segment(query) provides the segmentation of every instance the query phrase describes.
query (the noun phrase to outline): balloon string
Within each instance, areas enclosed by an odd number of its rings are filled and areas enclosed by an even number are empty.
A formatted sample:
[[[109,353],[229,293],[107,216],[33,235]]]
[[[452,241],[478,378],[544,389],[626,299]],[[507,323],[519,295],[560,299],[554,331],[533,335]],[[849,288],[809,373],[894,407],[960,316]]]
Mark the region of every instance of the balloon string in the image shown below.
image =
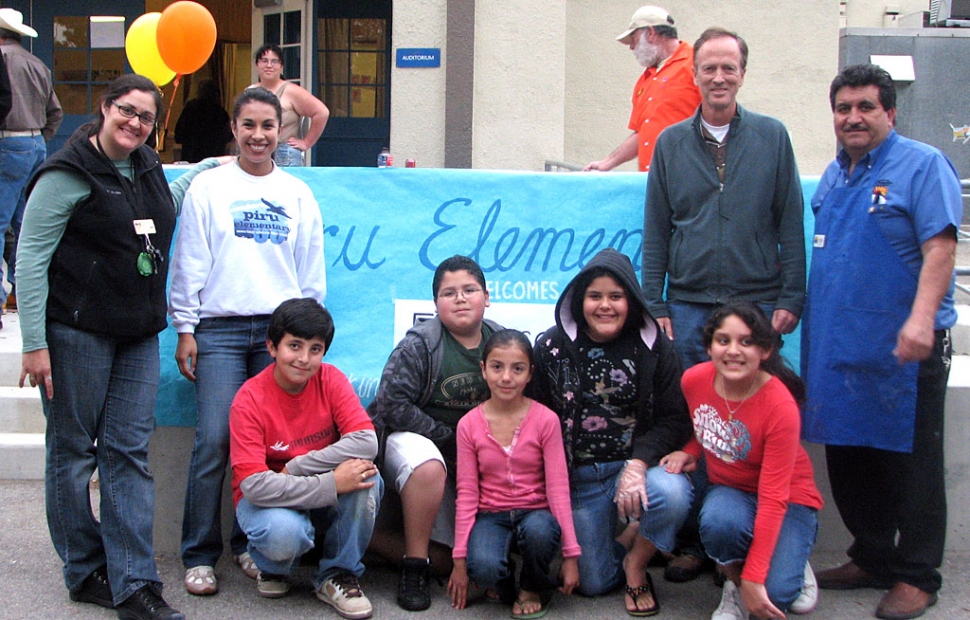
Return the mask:
[[[156,141],[159,150],[164,150],[164,140],[167,135],[167,130],[169,123],[171,112],[181,79],[183,73],[177,73],[172,83],[173,85],[173,89],[169,103],[166,112],[164,123],[162,128],[160,128],[162,139]]]

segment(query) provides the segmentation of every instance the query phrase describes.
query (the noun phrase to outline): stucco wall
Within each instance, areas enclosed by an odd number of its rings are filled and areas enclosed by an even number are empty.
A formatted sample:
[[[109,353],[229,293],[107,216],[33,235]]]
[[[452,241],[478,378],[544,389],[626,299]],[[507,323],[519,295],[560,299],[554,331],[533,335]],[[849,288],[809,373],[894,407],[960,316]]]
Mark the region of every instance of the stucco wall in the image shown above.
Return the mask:
[[[392,20],[392,48],[441,48],[442,65],[438,68],[391,69],[391,148],[397,166],[404,166],[405,158],[414,158],[421,167],[443,167],[444,163],[446,72],[444,60],[447,56],[447,0],[423,0],[419,2],[395,2]]]
[[[748,43],[750,51],[747,74],[737,99],[743,106],[781,119],[791,132],[801,173],[820,174],[835,150],[826,96],[828,84],[837,71],[839,6],[829,0],[807,0],[797,3],[768,3],[753,1],[726,3],[709,0],[670,0],[663,5],[675,19],[680,38],[692,43],[706,27],[717,25],[736,30]],[[625,28],[638,3],[595,0],[571,0],[567,36],[567,67],[566,159],[579,164],[604,157],[626,137],[632,88],[641,70],[631,51],[613,39]],[[631,163],[621,169],[636,169]]]
[[[891,0],[885,1],[863,0],[848,0],[845,4],[845,14],[846,20],[845,27],[874,28],[893,27],[896,19],[920,11],[928,11],[930,7],[930,0]],[[898,11],[896,18],[886,16],[886,11],[890,8],[894,11]]]
[[[541,170],[545,159],[562,158],[565,126],[565,56],[566,0],[553,0],[541,3],[541,10],[526,0],[475,0],[475,44],[474,125],[472,164],[474,168]]]
[[[557,0],[539,5],[520,0],[474,0],[474,63],[472,107],[472,167],[479,168],[539,170],[546,159],[559,159],[578,164],[604,157],[628,135],[631,90],[641,69],[629,49],[614,40],[643,0]],[[673,14],[681,38],[692,43],[707,26],[718,25],[736,30],[750,45],[749,67],[738,101],[747,108],[780,118],[790,130],[801,173],[820,174],[835,152],[835,145],[827,99],[827,87],[837,70],[840,3],[827,0],[767,3],[755,0],[726,3],[713,0],[668,0],[661,4]],[[392,149],[399,161],[414,156],[421,167],[445,165],[445,133],[446,63],[439,69],[392,69]],[[447,0],[412,1],[395,1],[393,47],[440,47],[446,61]],[[848,26],[881,27],[887,3],[874,0],[849,0],[844,7]],[[929,0],[904,0],[892,4],[904,15],[928,8]],[[631,163],[620,170],[635,169]]]

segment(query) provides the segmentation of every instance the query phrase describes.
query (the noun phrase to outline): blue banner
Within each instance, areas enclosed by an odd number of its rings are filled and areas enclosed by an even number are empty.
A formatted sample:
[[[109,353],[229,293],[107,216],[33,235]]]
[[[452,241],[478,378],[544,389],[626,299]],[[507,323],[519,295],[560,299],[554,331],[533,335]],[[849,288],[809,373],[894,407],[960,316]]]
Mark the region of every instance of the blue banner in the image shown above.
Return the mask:
[[[528,173],[441,169],[369,168],[287,168],[312,188],[323,214],[328,285],[326,304],[334,318],[337,333],[324,361],[338,366],[351,380],[365,406],[374,397],[386,358],[411,324],[434,313],[431,286],[435,266],[456,253],[473,257],[485,271],[491,302],[485,315],[508,327],[529,331],[533,337],[554,323],[553,309],[560,292],[581,267],[602,248],[613,247],[629,255],[639,273],[646,175],[638,173],[579,174]],[[177,338],[171,327],[161,334],[162,379],[156,416],[159,425],[194,426],[195,406],[193,385],[179,375],[173,355]],[[786,338],[785,355],[798,364],[798,336]],[[802,178],[806,206],[819,179]],[[811,212],[807,210],[806,236],[812,233]],[[168,169],[169,178],[176,178],[182,170]]]

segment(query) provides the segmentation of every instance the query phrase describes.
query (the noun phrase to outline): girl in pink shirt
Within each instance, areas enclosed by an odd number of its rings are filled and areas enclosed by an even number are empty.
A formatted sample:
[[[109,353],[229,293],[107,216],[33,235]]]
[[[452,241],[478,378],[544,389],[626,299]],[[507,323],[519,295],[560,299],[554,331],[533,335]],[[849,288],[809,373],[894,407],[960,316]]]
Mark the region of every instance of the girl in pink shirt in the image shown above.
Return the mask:
[[[465,608],[469,581],[505,603],[513,602],[512,618],[538,618],[545,614],[556,581],[550,575],[550,565],[562,549],[561,592],[569,595],[579,583],[577,559],[580,553],[572,518],[565,456],[559,420],[552,411],[522,394],[532,375],[532,349],[527,338],[517,330],[502,330],[491,335],[484,348],[481,369],[492,396],[467,414],[457,424],[457,494],[455,544],[453,550],[454,568],[447,588],[454,608]],[[516,548],[523,561],[518,590],[514,582],[515,568],[509,553]]]

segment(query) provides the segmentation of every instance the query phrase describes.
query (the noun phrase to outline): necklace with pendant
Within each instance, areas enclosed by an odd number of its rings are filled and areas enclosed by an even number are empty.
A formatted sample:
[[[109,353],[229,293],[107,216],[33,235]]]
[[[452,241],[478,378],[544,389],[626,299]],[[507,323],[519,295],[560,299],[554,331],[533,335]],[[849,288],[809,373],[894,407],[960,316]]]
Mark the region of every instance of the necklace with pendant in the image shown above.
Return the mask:
[[[744,393],[744,397],[738,402],[737,406],[732,409],[730,403],[726,397],[727,392],[723,377],[718,376],[721,380],[722,388],[721,397],[724,402],[729,414],[728,419],[733,420],[734,415],[753,394],[752,390],[756,384],[759,376],[756,374],[753,380]]]

